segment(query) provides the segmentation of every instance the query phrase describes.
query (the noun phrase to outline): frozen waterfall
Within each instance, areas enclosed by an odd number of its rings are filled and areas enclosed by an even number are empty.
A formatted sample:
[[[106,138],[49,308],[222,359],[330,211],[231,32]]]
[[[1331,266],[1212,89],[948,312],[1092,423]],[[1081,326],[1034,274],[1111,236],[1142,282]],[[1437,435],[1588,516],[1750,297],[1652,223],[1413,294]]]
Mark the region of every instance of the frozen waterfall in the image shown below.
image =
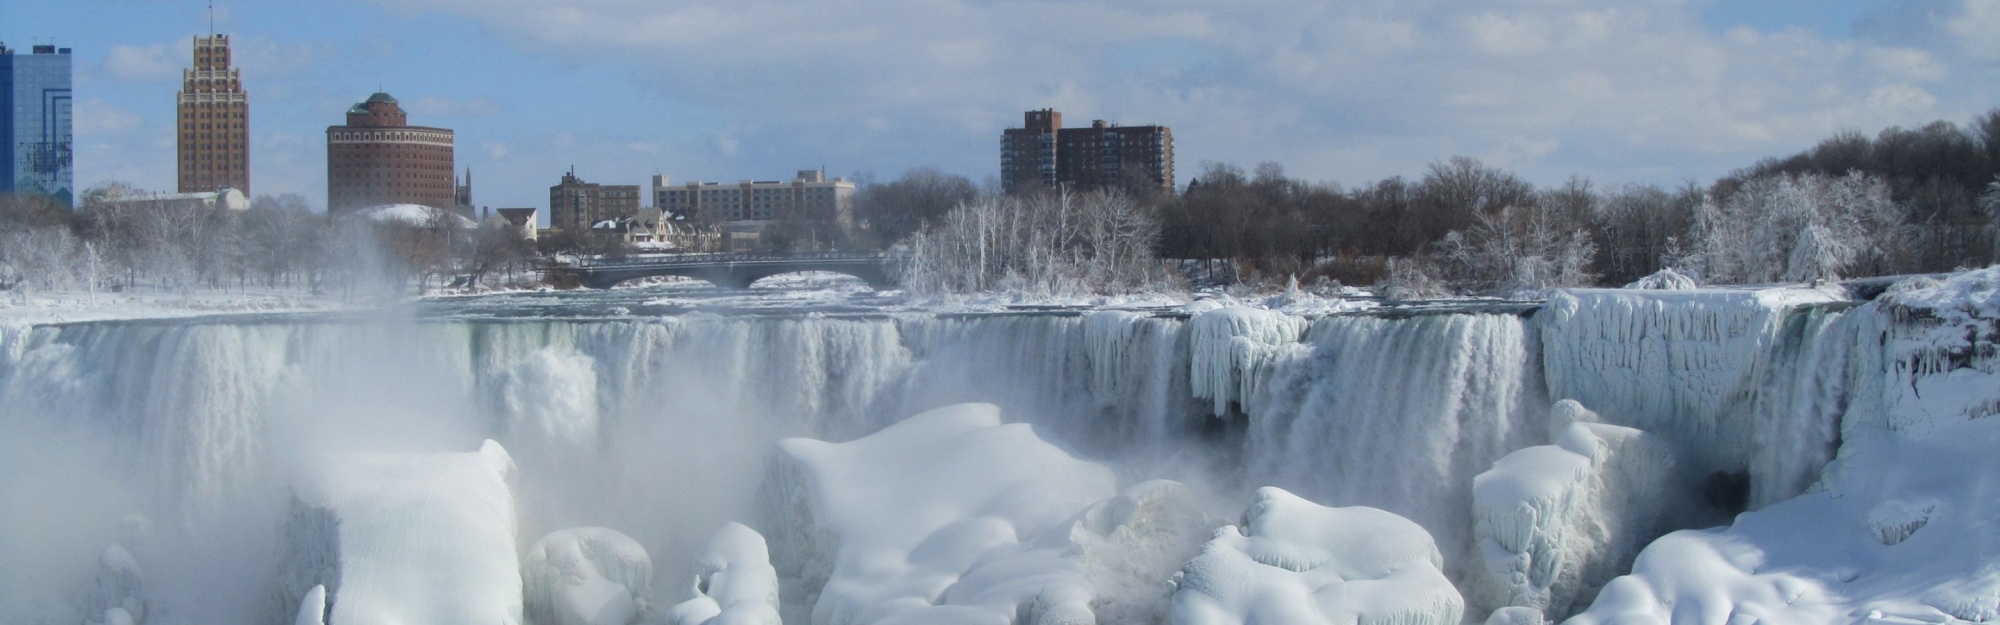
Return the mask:
[[[0,329],[0,507],[0,534],[0,621],[105,621],[113,609],[138,624],[306,620],[315,597],[332,625],[369,596],[340,556],[395,571],[392,534],[342,535],[342,514],[384,524],[435,504],[368,505],[401,491],[350,490],[330,499],[324,485],[365,468],[417,477],[492,440],[513,463],[504,491],[465,491],[510,506],[508,525],[482,525],[493,559],[458,558],[480,580],[532,577],[535,596],[479,606],[529,621],[705,621],[731,608],[767,613],[758,582],[730,591],[709,538],[735,522],[757,528],[783,580],[811,578],[813,588],[781,587],[788,622],[930,612],[870,605],[870,598],[964,606],[969,614],[1161,621],[1169,611],[1168,580],[1209,532],[1244,509],[1261,486],[1331,509],[1366,506],[1412,522],[1439,555],[1419,559],[1467,597],[1468,620],[1507,605],[1564,616],[1657,533],[1795,505],[1850,453],[1884,436],[1954,428],[1997,405],[1963,387],[1991,382],[1978,353],[1903,327],[1993,316],[1982,308],[1856,306],[1825,290],[1771,289],[1559,292],[1542,307],[1466,307],[1299,316],[1243,307],[952,314],[922,312],[540,319],[309,316],[80,323]],[[1947,494],[1852,512],[1908,545],[1952,526]],[[970,402],[994,405],[956,438],[896,445],[869,442],[918,413]],[[859,544],[958,558],[948,570],[895,568],[819,541],[843,532]],[[977,453],[1028,448],[1047,465],[1009,469],[1034,478],[975,487]],[[938,520],[919,535],[878,535],[856,516],[888,510]],[[825,499],[844,471],[906,486],[849,502]],[[1671,488],[1684,513],[1624,514],[1635,504],[1630,485]],[[1665,594],[1657,576],[1607,585],[1600,603]],[[816,506],[807,525],[771,523],[774,492]],[[1563,563],[1552,539],[1591,536],[1597,560]],[[1601,415],[1603,424],[1573,429],[1554,407],[1563,399]],[[1659,546],[1636,559],[1641,574],[1695,552]],[[1033,471],[1074,465],[1092,476],[1087,488]],[[884,460],[813,461],[828,450],[872,450]],[[732,547],[728,566],[761,571],[754,549]],[[974,435],[1003,421],[1022,426],[989,446]],[[992,509],[943,510],[976,494]],[[1900,332],[1909,347],[1886,351],[1883,338]],[[650,577],[620,568],[649,557]],[[746,527],[722,544],[750,545]],[[1022,501],[1062,502],[1026,513]],[[618,559],[589,550],[616,542]]]

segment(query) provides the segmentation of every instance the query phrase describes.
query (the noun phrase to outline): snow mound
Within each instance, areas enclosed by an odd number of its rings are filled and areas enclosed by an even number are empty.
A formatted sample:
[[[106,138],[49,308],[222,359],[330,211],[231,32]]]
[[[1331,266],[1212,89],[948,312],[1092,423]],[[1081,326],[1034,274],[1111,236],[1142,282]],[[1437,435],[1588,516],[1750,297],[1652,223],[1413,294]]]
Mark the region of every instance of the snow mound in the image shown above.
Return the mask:
[[[462,229],[476,228],[476,224],[470,219],[452,212],[424,205],[408,204],[393,204],[364,208],[349,214],[345,218],[365,220],[379,224],[393,224],[420,227],[429,227],[439,223]]]
[[[1211,400],[1215,416],[1231,415],[1231,406],[1247,406],[1256,387],[1255,375],[1261,365],[1282,347],[1298,343],[1309,323],[1306,319],[1270,310],[1237,306],[1212,309],[1193,316],[1188,323],[1190,342],[1190,383],[1194,398]]]
[[[342,456],[294,488],[294,510],[288,526],[279,596],[288,617],[314,586],[323,586],[330,624],[409,623],[481,625],[518,625],[522,619],[522,584],[512,486],[515,469],[510,455],[490,439],[477,452],[420,454],[355,453]]]
[[[1173,601],[1173,622],[1183,625],[1241,625],[1253,623],[1322,624],[1393,623],[1456,625],[1464,612],[1463,599],[1442,572],[1442,558],[1429,533],[1411,521],[1379,509],[1364,507],[1332,508],[1320,506],[1276,487],[1263,487],[1244,514],[1243,525],[1222,527],[1178,576]]]
[[[524,567],[524,606],[530,621],[539,625],[630,625],[646,610],[652,572],[651,560],[643,547],[636,541],[614,530],[596,526],[559,530],[539,539],[527,552]]]
[[[1115,476],[1105,467],[1077,459],[1043,440],[1027,424],[1003,424],[997,406],[963,403],[922,413],[865,437],[840,444],[799,438],[780,441],[758,498],[788,608],[811,608],[810,623],[834,625],[852,623],[1006,623],[1024,611],[1050,618],[1088,618],[1093,591],[1084,582],[1077,559],[1065,550],[1038,548],[1023,542],[1060,526],[1091,505],[1114,494]],[[809,622],[804,614],[785,614],[786,621]]]
[[[1603,584],[1626,570],[1643,545],[1678,524],[1695,504],[1681,494],[1690,491],[1677,475],[1675,451],[1664,441],[1635,429],[1598,423],[1594,415],[1573,400],[1563,400],[1551,412],[1573,420],[1552,445],[1525,448],[1505,456],[1474,480],[1474,535],[1482,562],[1470,572],[1470,596],[1479,610],[1496,610],[1516,605],[1559,618],[1588,603]]]
[[[1576,625],[1611,623],[1761,624],[1990,622],[2000,618],[2000,544],[1993,540],[1992,519],[2000,518],[2000,499],[1991,495],[2000,485],[2000,420],[1985,418],[2000,401],[2000,385],[1991,376],[2000,362],[2000,302],[1995,299],[2000,270],[1989,268],[1940,281],[1916,279],[1897,286],[1882,298],[1851,313],[1887,321],[1872,328],[1860,326],[1855,342],[1880,351],[1872,355],[1858,349],[1853,363],[1874,368],[1847,390],[1839,453],[1807,493],[1737,517],[1733,526],[1705,531],[1679,531],[1660,538],[1639,554],[1630,575],[1611,581],[1588,610],[1569,622]]]
[[[1700,287],[1693,278],[1680,273],[1671,268],[1663,269],[1624,286],[1625,289],[1651,290],[1665,290],[1686,291],[1696,289]]]
[[[710,540],[706,551],[699,563],[699,571],[694,581],[691,598],[672,609],[672,620],[675,625],[780,625],[780,593],[776,570],[770,565],[767,547],[762,535],[744,525],[732,522],[725,525]]]

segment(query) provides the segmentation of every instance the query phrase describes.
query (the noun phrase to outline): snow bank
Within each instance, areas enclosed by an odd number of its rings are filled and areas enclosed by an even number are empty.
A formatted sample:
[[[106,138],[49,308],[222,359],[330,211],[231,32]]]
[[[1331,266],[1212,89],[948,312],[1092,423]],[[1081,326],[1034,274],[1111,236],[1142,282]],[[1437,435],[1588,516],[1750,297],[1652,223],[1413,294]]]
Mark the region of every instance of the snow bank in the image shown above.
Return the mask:
[[[295,509],[282,562],[279,595],[285,616],[291,616],[315,586],[323,586],[331,625],[359,625],[377,623],[421,623],[441,625],[516,625],[522,622],[522,576],[516,550],[512,458],[496,443],[488,441],[475,453],[395,454],[358,453],[344,456],[295,488]]]
[[[540,539],[527,550],[524,566],[524,606],[529,620],[537,625],[630,625],[647,609],[652,569],[650,557],[639,543],[617,531],[597,526],[559,530]]]
[[[1173,622],[1182,625],[1243,625],[1252,623],[1323,624],[1388,623],[1456,625],[1461,620],[1464,601],[1442,573],[1442,557],[1428,533],[1414,523],[1390,513],[1367,507],[1331,508],[1320,506],[1277,488],[1260,487],[1240,526],[1221,528],[1177,578],[1173,601]]]
[[[1602,585],[1627,569],[1642,546],[1686,518],[1696,503],[1685,496],[1689,484],[1677,473],[1674,449],[1664,441],[1635,429],[1598,423],[1595,415],[1572,400],[1564,400],[1552,411],[1557,418],[1573,422],[1561,427],[1557,444],[1525,448],[1505,456],[1474,480],[1474,533],[1483,565],[1471,569],[1469,595],[1480,612],[1518,605],[1554,617],[1566,616],[1590,601]]]
[[[1214,414],[1220,416],[1232,415],[1232,405],[1247,406],[1256,382],[1253,378],[1259,366],[1278,348],[1298,342],[1308,324],[1305,319],[1269,310],[1244,307],[1216,308],[1196,315],[1188,321],[1190,336],[1191,390],[1194,398],[1211,400]]]
[[[770,565],[767,547],[762,535],[743,525],[734,522],[724,525],[710,540],[691,589],[692,597],[671,609],[673,625],[780,625],[780,591],[776,570]]]
[[[1659,271],[1644,277],[1623,287],[1627,289],[1652,290],[1665,290],[1686,291],[1700,288],[1695,280],[1670,268],[1664,268]]]
[[[810,622],[825,625],[853,623],[1007,623],[1021,610],[1049,614],[1089,614],[1090,589],[1082,586],[1075,559],[1055,549],[1035,549],[1020,543],[1050,530],[1114,492],[1115,478],[1107,468],[1074,458],[1038,437],[1029,425],[1003,424],[997,406],[965,403],[923,413],[863,438],[841,444],[797,438],[780,441],[759,497],[763,521],[789,607],[811,607]],[[786,621],[807,622],[803,614],[786,614]]]
[[[2000,364],[2000,287],[2000,269],[1989,268],[1938,281],[1912,279],[1871,304],[1847,313],[1884,322],[1857,326],[1857,343],[1880,351],[1857,350],[1853,362],[1875,364],[1872,379],[1856,379],[1843,420],[1840,453],[1806,494],[1740,515],[1727,529],[1673,532],[1648,546],[1638,557],[1631,574],[1609,583],[1589,610],[1569,622],[1578,625],[1609,623],[1765,624],[1986,622],[2000,619],[2000,541],[1995,541],[1992,520],[2000,517],[2000,454],[2000,421],[1989,418],[2000,404],[2000,384],[1992,377]]]

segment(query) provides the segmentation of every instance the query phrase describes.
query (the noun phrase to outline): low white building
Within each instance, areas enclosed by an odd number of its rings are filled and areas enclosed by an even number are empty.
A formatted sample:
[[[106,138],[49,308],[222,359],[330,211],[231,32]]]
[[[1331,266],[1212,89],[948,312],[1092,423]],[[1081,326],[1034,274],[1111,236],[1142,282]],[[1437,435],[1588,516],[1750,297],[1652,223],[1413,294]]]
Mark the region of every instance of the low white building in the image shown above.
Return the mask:
[[[714,225],[734,222],[809,221],[845,223],[851,221],[852,201],[855,184],[842,178],[829,179],[820,170],[802,170],[790,181],[766,181],[744,180],[735,183],[699,182],[672,184],[666,175],[652,176],[654,207],[667,214],[683,216],[687,220]]]
[[[179,206],[198,206],[205,209],[225,208],[234,211],[247,211],[250,207],[249,199],[240,191],[232,188],[225,188],[217,191],[194,193],[141,193],[112,198],[107,198],[104,202],[107,206],[141,208]]]

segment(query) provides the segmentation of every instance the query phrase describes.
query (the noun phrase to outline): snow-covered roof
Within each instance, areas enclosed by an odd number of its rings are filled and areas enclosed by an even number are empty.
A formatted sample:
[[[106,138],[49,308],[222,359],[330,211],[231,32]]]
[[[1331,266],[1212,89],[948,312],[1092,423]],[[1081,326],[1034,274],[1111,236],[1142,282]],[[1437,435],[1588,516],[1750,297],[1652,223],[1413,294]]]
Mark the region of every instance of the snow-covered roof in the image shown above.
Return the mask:
[[[443,215],[446,220],[455,227],[469,229],[477,226],[473,221],[455,213],[428,206],[412,204],[393,204],[365,208],[350,214],[344,218],[359,219],[366,219],[379,223],[401,223],[409,225],[424,227],[431,225],[438,215]]]

